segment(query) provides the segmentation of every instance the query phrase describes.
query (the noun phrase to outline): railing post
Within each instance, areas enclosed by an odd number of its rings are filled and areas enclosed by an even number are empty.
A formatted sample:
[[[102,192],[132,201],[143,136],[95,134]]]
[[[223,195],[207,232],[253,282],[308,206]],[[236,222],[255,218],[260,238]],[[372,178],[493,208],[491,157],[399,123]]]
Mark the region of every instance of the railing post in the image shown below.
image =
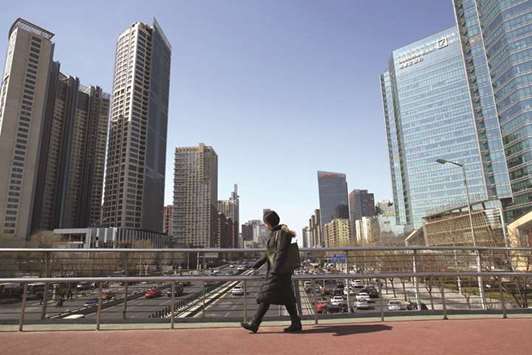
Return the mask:
[[[174,329],[174,322],[175,304],[175,281],[172,281],[171,286],[171,308],[170,317],[171,329]]]
[[[382,282],[378,282],[379,290],[380,308],[381,308],[380,313],[381,321],[384,321],[384,307],[385,307],[384,303],[384,299],[382,295]]]
[[[413,249],[413,261],[412,267],[414,275],[415,298],[416,298],[417,309],[418,311],[421,309],[421,305],[419,294],[419,284],[417,274],[417,250]]]
[[[445,293],[443,285],[443,282],[440,278],[440,289],[442,302],[443,314],[443,319],[446,320],[448,319],[447,312],[447,308],[445,296]]]
[[[48,301],[48,292],[49,284],[47,281],[44,286],[44,292],[41,300],[42,304],[41,315],[40,319],[43,320],[46,318],[47,305]]]
[[[317,304],[316,297],[316,293],[315,288],[316,290],[316,284],[315,279],[312,279],[312,304],[314,315],[314,322],[317,326],[318,322],[318,316],[317,307],[316,302]]]
[[[129,284],[126,280],[124,287],[124,300],[122,314],[122,319],[125,320],[126,320],[127,315],[128,299],[128,284]]]
[[[125,281],[124,297],[124,301],[122,313],[122,319],[125,320],[127,316],[128,298],[128,287],[129,283]],[[125,271],[125,277],[129,276],[129,256],[128,252],[125,252],[125,263],[124,267]]]
[[[243,321],[246,322],[247,322],[247,315],[248,311],[247,302],[247,282],[245,279],[243,282],[244,293],[244,297],[243,314]]]
[[[503,314],[503,319],[506,319],[507,317],[507,312],[505,298],[503,290],[502,281],[502,277],[500,277],[499,280],[499,288],[501,301],[501,305]]]
[[[102,295],[103,297],[102,290],[102,282],[99,282],[98,285],[99,290],[98,293],[98,301],[96,317],[96,330],[100,330],[101,311],[102,305]]]
[[[476,255],[477,271],[479,274],[477,278],[478,279],[478,283],[479,293],[482,309],[484,310],[488,307],[486,307],[486,302],[483,284],[483,280],[481,275],[482,271],[482,268],[481,253],[480,249],[476,249]]]
[[[344,289],[345,290],[347,290],[347,295],[346,299],[347,305],[347,311],[350,315],[351,311],[351,307],[350,294],[350,290],[349,279],[345,279],[346,286],[345,284]]]
[[[205,296],[206,298],[206,285],[204,281],[203,284],[202,301],[202,319],[206,318],[205,317],[205,313],[206,301]]]
[[[25,316],[25,312],[27,296],[27,283],[23,283],[23,291],[21,307],[19,319],[19,326],[18,330],[23,332],[23,328]]]

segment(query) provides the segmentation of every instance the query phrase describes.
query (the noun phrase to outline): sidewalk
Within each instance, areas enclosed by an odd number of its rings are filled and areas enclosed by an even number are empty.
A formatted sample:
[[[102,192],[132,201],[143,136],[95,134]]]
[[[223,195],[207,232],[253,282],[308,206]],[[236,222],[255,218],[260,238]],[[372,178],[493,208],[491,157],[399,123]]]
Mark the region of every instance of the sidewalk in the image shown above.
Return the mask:
[[[281,327],[262,327],[258,334],[251,334],[239,328],[217,328],[166,330],[93,331],[15,332],[0,333],[1,353],[22,355],[29,354],[49,355],[62,354],[76,355],[95,354],[101,355],[112,354],[189,354],[193,355],[214,354],[248,355],[277,354],[303,355],[336,354],[378,355],[383,354],[413,354],[450,355],[454,354],[481,355],[495,355],[502,354],[523,355],[532,353],[532,319],[470,319],[466,320],[440,320],[334,324],[325,324],[317,326],[306,325],[303,334],[284,334]]]

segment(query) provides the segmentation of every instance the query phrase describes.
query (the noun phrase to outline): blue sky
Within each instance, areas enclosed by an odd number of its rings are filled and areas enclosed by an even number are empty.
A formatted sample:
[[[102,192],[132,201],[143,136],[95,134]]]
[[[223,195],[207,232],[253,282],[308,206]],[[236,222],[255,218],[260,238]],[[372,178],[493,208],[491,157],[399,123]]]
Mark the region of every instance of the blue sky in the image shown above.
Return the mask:
[[[0,1],[0,29],[6,37],[0,43],[0,53],[4,62],[9,26],[19,16],[55,33],[55,59],[61,61],[63,73],[78,76],[83,84],[100,85],[110,93],[113,73],[115,39],[126,27],[135,21],[151,22],[155,16],[173,46],[167,156],[166,203],[172,203],[173,155],[175,146],[195,145],[200,142],[213,146],[219,155],[219,199],[228,198],[234,182],[239,184],[241,199],[241,221],[260,217],[264,207],[278,210],[281,218],[299,233],[318,204],[317,169],[347,173],[349,189],[367,189],[375,193],[377,199],[391,199],[392,195],[378,75],[385,69],[392,50],[453,25],[452,0],[436,0],[298,1],[294,0],[184,1],[92,1]]]

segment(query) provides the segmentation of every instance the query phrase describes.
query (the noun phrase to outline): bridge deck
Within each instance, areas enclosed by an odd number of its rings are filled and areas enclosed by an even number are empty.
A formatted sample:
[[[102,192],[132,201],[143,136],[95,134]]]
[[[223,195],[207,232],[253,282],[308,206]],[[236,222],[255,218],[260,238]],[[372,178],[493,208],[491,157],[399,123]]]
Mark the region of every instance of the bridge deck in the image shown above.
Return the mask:
[[[532,354],[532,319],[462,319],[458,320],[391,321],[386,322],[310,325],[305,325],[305,331],[299,334],[283,334],[280,326],[263,326],[258,334],[254,335],[235,327],[217,328],[162,330],[92,331],[14,332],[0,332],[0,354],[71,354],[75,355],[82,354],[225,354],[237,355],[286,354],[293,355],[336,354],[378,355],[383,354],[425,354],[436,355],[443,354],[492,355],[507,354],[517,355]]]

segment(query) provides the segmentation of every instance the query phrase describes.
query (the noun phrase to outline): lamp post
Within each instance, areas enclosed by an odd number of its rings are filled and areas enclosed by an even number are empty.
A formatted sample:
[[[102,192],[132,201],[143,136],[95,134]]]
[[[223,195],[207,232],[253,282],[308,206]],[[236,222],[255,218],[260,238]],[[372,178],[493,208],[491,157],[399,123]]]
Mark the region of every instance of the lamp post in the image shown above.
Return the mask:
[[[469,219],[473,245],[475,248],[477,247],[477,243],[473,225],[471,204],[470,200],[469,191],[466,174],[465,167],[464,163],[460,163],[443,159],[437,159],[436,162],[443,165],[448,163],[460,167],[462,170],[463,176],[466,193],[467,202]],[[483,284],[482,277],[478,275],[478,285],[482,308],[486,310],[486,305]],[[476,253],[477,273],[482,271],[480,254],[480,250],[476,249]]]
[[[473,225],[471,203],[469,193],[469,188],[467,180],[465,168],[464,164],[447,160],[443,159],[437,159],[436,162],[443,165],[448,163],[459,167],[462,169],[463,176],[466,193],[468,212],[469,216],[470,228],[472,237],[473,245],[475,248],[477,245],[476,238]]]

